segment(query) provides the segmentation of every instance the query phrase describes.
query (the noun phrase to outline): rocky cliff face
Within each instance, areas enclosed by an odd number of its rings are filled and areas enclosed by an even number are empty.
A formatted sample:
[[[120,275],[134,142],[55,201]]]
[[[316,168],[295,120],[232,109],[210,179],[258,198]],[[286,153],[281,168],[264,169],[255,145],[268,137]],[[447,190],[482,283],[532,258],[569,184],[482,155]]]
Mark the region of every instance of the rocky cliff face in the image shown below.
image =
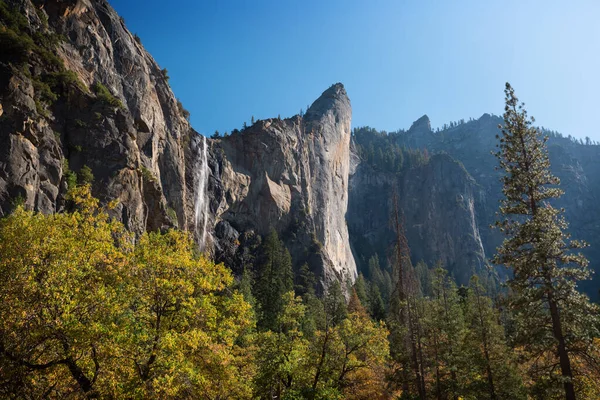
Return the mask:
[[[9,213],[13,199],[20,196],[28,207],[45,212],[53,212],[61,209],[70,171],[78,172],[86,165],[94,175],[94,193],[104,199],[119,199],[119,206],[114,212],[136,233],[174,225],[187,226],[190,212],[187,206],[188,193],[185,181],[185,153],[192,131],[159,66],[125,27],[123,21],[105,1],[77,0],[62,1],[58,0],[42,1],[13,0],[2,2],[2,21],[5,26],[2,36],[3,49],[0,62],[0,214]]]
[[[410,249],[413,262],[424,261],[431,267],[441,262],[460,283],[467,283],[472,274],[483,270],[485,263],[485,253],[480,236],[475,209],[476,200],[481,194],[481,189],[459,163],[446,154],[435,155],[424,165],[410,170],[400,175],[377,171],[365,163],[360,165],[350,179],[350,201],[348,215],[348,222],[351,240],[363,270],[366,270],[367,259],[374,254],[385,260],[394,243],[394,234],[390,223],[394,190],[398,194],[399,206],[403,214],[404,226]]]
[[[208,192],[215,233],[213,242],[218,256],[227,257],[226,253],[234,253],[236,249],[227,248],[230,243],[239,241],[240,234],[250,231],[263,235],[276,228],[290,250],[297,266],[306,262],[326,283],[335,280],[355,279],[356,268],[350,248],[345,218],[348,201],[348,181],[350,161],[350,140],[351,106],[346,92],[341,84],[336,84],[324,92],[303,115],[287,119],[271,119],[257,122],[250,127],[225,138],[209,141],[211,157],[210,167],[212,177]]]

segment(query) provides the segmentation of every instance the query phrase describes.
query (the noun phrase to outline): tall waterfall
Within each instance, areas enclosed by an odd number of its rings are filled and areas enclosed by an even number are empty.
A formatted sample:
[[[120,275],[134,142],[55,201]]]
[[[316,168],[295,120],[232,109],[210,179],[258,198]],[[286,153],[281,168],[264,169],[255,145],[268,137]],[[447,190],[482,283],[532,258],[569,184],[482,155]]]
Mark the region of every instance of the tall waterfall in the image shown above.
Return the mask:
[[[200,158],[196,168],[197,186],[195,205],[195,222],[196,232],[200,240],[200,247],[203,251],[206,247],[207,228],[209,213],[209,200],[207,190],[209,173],[207,141],[203,135],[203,147],[201,151]]]

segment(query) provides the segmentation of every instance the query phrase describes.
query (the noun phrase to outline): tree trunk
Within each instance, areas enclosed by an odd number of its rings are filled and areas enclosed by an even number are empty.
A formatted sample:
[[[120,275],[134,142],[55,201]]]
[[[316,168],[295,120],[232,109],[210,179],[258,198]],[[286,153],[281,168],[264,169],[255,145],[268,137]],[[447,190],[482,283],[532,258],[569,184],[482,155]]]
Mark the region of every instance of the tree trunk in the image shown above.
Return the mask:
[[[560,313],[558,306],[551,293],[548,296],[549,307],[552,320],[553,333],[555,338],[558,342],[558,346],[557,347],[559,358],[562,376],[565,380],[564,382],[565,400],[576,400],[576,396],[572,379],[573,379],[571,364],[568,352],[566,348],[565,338],[562,332],[562,326],[560,318]]]
[[[97,394],[93,390],[93,385],[91,380],[85,375],[83,371],[76,363],[71,357],[66,359],[66,364],[72,376],[76,381],[81,389],[86,395],[86,397],[91,398],[97,398]]]
[[[487,334],[487,327],[484,321],[480,295],[478,286],[476,284],[475,291],[477,298],[477,303],[479,318],[480,326],[482,330],[482,340],[484,355],[486,362],[486,371],[491,400],[496,400],[495,388],[491,366]]]

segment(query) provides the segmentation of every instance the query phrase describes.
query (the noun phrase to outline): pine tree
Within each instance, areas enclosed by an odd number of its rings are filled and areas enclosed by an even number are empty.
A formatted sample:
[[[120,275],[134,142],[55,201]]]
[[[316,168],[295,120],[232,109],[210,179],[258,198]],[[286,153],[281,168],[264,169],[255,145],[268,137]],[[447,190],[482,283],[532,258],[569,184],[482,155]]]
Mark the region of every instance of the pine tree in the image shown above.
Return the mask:
[[[507,346],[503,327],[500,325],[498,312],[493,308],[491,298],[484,296],[484,287],[480,284],[478,276],[472,276],[464,303],[464,316],[467,327],[462,351],[468,382],[466,393],[474,398],[495,400],[524,399],[525,395],[522,382],[512,355],[512,350]]]
[[[390,329],[390,353],[397,366],[395,374],[398,376],[403,392],[410,393],[410,381],[414,379],[414,386],[420,399],[427,399],[427,393],[425,380],[424,359],[422,348],[423,330],[421,325],[423,313],[422,306],[422,300],[411,261],[408,243],[401,220],[397,194],[394,191],[393,200],[393,209],[391,217],[391,221],[396,237],[393,259],[395,286],[390,299],[388,322]]]
[[[244,267],[238,286],[238,290],[243,296],[245,301],[251,305],[253,309],[256,307],[256,300],[252,292],[252,288],[254,284],[254,280],[251,272],[248,268]]]
[[[385,306],[378,286],[374,284],[369,285],[368,299],[369,311],[372,318],[379,321],[385,319]]]
[[[360,273],[354,284],[354,289],[362,305],[368,309],[369,308],[368,295],[367,284],[362,273]]]
[[[291,257],[289,252],[284,245],[279,239],[275,230],[272,230],[263,243],[261,247],[261,255],[259,264],[258,277],[257,283],[255,287],[255,296],[259,306],[259,319],[257,324],[260,329],[277,331],[277,318],[283,307],[283,295],[288,292],[293,290],[293,277]]]
[[[441,393],[450,398],[457,399],[460,392],[463,374],[459,369],[460,363],[460,352],[459,348],[464,336],[464,320],[455,282],[449,276],[445,269],[438,267],[434,272],[432,287],[433,298],[430,305],[431,328],[433,341],[431,346],[434,350],[436,369],[436,392],[439,398]]]
[[[326,324],[329,326],[336,326],[347,317],[348,312],[346,304],[346,300],[342,291],[340,283],[338,281],[334,281],[329,287],[324,302],[326,315],[328,323]]]
[[[516,332],[516,342],[531,361],[530,371],[536,385],[534,389],[543,391],[542,397],[547,398],[562,385],[565,399],[572,400],[576,399],[574,361],[575,354],[588,354],[594,337],[598,335],[598,310],[576,287],[578,281],[589,278],[588,262],[582,254],[571,251],[582,248],[585,244],[575,240],[570,240],[562,210],[554,208],[548,201],[559,198],[563,192],[557,186],[560,180],[551,173],[546,140],[533,125],[534,119],[528,117],[523,103],[519,104],[512,87],[507,82],[505,91],[506,103],[499,150],[496,155],[505,174],[502,179],[504,198],[500,205],[501,220],[495,224],[508,236],[499,249],[494,261],[511,269],[512,275],[509,284],[513,294],[511,305],[517,321]],[[560,369],[560,376],[553,371]]]

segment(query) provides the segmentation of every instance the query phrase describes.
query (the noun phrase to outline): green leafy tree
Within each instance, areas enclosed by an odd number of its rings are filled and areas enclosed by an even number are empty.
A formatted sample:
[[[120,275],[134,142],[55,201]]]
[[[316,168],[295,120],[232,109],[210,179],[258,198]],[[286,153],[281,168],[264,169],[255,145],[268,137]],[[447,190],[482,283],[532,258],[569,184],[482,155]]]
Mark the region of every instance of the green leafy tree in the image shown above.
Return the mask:
[[[501,168],[505,173],[502,179],[504,197],[500,206],[501,220],[496,224],[507,236],[495,257],[495,262],[509,267],[512,274],[508,284],[512,292],[511,305],[516,321],[515,342],[530,362],[529,371],[534,382],[533,391],[544,398],[558,397],[561,385],[564,399],[575,400],[577,390],[575,386],[578,372],[574,368],[574,357],[591,353],[593,338],[598,336],[598,308],[589,302],[588,298],[577,290],[577,282],[589,278],[588,262],[582,254],[577,252],[585,243],[570,239],[566,232],[567,226],[562,210],[553,207],[550,201],[561,196],[563,192],[557,187],[560,180],[551,173],[545,137],[533,126],[534,119],[528,117],[523,105],[519,103],[512,87],[507,82],[505,91],[506,101],[503,126],[497,155]]]

